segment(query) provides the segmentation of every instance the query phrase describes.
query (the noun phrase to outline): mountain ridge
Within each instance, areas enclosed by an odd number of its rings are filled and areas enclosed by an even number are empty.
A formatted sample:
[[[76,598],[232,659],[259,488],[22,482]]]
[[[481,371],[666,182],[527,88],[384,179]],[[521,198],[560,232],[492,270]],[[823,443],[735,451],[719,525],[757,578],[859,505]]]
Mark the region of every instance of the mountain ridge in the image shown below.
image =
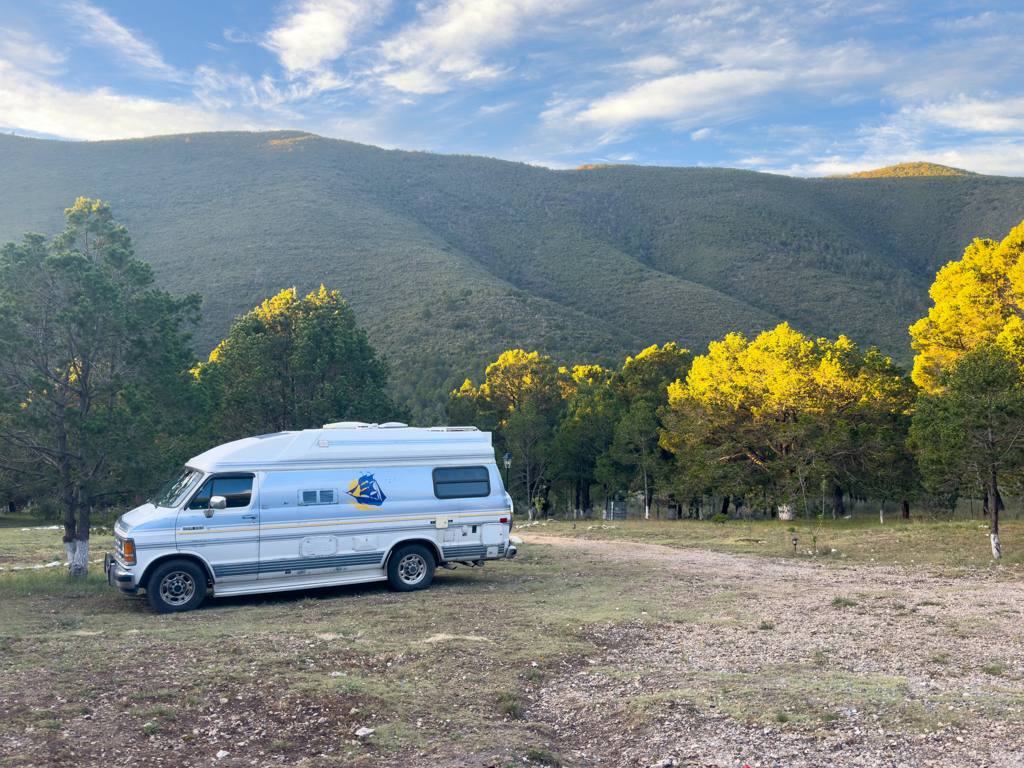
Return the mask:
[[[62,227],[62,211],[78,196],[103,198],[132,234],[137,254],[153,265],[159,284],[177,294],[197,290],[205,296],[204,320],[194,336],[201,356],[227,335],[231,320],[287,286],[309,293],[322,283],[347,297],[374,344],[392,360],[395,393],[424,422],[439,419],[444,393],[468,376],[479,380],[485,366],[507,347],[536,348],[566,364],[585,361],[612,365],[654,343],[676,342],[700,353],[709,342],[735,330],[751,336],[784,320],[807,334],[834,337],[843,332],[863,346],[875,345],[905,365],[911,360],[907,327],[924,312],[933,273],[976,237],[1001,237],[1024,218],[1024,179],[978,176],[852,179],[801,179],[744,170],[623,165],[559,171],[489,158],[391,150],[296,131],[199,133],[109,142],[61,142],[0,135],[0,158],[7,183],[0,187],[0,240],[19,239],[24,230],[52,234]]]

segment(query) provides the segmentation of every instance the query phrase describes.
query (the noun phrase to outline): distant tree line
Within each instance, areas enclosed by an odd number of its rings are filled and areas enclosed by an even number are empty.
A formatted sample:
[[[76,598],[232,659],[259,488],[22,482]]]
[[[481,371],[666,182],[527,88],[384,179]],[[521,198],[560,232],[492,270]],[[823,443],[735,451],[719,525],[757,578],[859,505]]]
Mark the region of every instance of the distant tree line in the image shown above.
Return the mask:
[[[578,516],[625,494],[637,495],[648,518],[655,502],[671,503],[682,514],[704,517],[730,511],[812,510],[811,499],[827,492],[841,511],[845,495],[902,502],[904,511],[926,495],[947,500],[978,493],[990,518],[993,557],[1000,556],[998,525],[1002,489],[1020,481],[1024,438],[1024,258],[1024,223],[1000,243],[980,239],[940,271],[930,292],[935,306],[910,330],[917,355],[912,378],[873,348],[864,352],[848,339],[811,339],[783,324],[750,340],[732,333],[697,357],[673,343],[650,347],[615,369],[590,364],[564,368],[538,352],[508,350],[489,366],[479,387],[467,380],[447,401],[446,417],[451,424],[472,424],[494,433],[496,455],[513,454],[510,490],[531,515],[549,510],[556,496]],[[0,498],[48,506],[63,519],[70,573],[80,577],[87,572],[90,517],[97,507],[140,504],[182,462],[225,440],[315,426],[335,420],[409,421],[410,413],[387,396],[388,362],[373,349],[346,301],[325,287],[305,297],[286,289],[237,320],[206,362],[196,360],[187,330],[200,319],[202,298],[195,294],[179,299],[155,288],[152,269],[133,255],[130,237],[105,204],[80,197],[66,212],[66,229],[49,241],[34,233],[0,247]],[[720,509],[705,508],[708,496],[722,500]]]
[[[809,338],[783,324],[750,340],[731,333],[698,358],[672,344],[649,347],[615,371],[593,366],[560,367],[539,352],[508,351],[489,367],[479,388],[468,380],[449,396],[446,412],[450,423],[473,424],[495,433],[496,453],[513,455],[511,490],[533,516],[550,508],[555,493],[575,516],[591,514],[596,490],[602,508],[620,494],[636,494],[648,518],[655,498],[675,507],[679,515],[702,517],[749,509],[824,514],[824,505],[813,505],[820,492],[831,498],[833,512],[844,512],[844,496],[881,500],[901,502],[904,518],[923,497],[951,508],[962,497],[979,495],[989,520],[993,558],[1002,556],[999,536],[1000,488],[1020,482],[1024,461],[1024,223],[1001,242],[976,240],[961,259],[942,268],[930,292],[935,307],[910,329],[917,356],[911,377],[873,348],[864,352],[845,336],[833,341]],[[708,496],[722,500],[720,511],[705,508]]]

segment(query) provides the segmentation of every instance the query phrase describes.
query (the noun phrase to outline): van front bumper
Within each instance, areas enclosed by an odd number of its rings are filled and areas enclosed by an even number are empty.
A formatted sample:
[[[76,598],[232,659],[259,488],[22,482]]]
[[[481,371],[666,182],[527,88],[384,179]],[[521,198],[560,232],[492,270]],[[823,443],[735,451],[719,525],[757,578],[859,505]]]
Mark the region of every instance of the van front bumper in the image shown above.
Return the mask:
[[[118,588],[123,593],[129,595],[136,595],[138,592],[138,586],[135,580],[135,574],[130,570],[120,565],[116,560],[111,553],[107,552],[104,558],[104,566],[109,586]]]

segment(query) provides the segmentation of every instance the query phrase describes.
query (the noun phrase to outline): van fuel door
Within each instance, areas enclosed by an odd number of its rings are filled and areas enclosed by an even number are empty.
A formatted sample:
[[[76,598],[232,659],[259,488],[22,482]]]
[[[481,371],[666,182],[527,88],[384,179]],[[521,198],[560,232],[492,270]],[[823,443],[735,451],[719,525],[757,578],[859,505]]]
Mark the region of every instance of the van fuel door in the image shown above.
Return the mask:
[[[447,517],[438,517],[435,521],[435,525],[436,529],[447,529],[449,521]]]

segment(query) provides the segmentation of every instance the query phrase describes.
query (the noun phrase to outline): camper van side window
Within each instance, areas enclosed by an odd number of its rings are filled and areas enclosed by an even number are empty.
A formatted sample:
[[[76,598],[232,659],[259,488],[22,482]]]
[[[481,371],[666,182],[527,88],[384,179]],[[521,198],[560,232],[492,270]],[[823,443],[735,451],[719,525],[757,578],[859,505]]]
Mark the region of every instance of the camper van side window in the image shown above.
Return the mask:
[[[439,499],[447,499],[485,497],[490,495],[489,473],[486,467],[459,467],[455,468],[437,468],[432,471],[435,497]]]
[[[339,497],[337,489],[311,489],[298,491],[298,500],[299,506],[326,505],[339,503]]]

